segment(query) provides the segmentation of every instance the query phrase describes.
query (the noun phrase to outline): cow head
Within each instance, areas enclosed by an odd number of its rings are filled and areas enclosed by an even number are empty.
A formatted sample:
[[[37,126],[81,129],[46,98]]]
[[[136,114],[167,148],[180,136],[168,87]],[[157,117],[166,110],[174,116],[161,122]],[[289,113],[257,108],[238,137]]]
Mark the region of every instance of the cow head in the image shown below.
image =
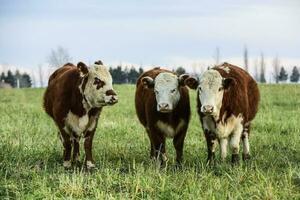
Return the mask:
[[[232,78],[223,78],[219,72],[215,70],[211,69],[204,72],[199,78],[199,80],[193,77],[189,77],[185,80],[185,84],[189,86],[192,89],[196,89],[198,92],[198,97],[201,104],[201,106],[200,110],[203,114],[210,115],[219,115],[220,110],[222,105],[223,96],[225,91],[229,90],[232,85],[235,84],[235,80]]]
[[[155,95],[157,103],[157,110],[158,112],[167,113],[172,112],[172,111],[177,105],[180,99],[180,94],[179,87],[184,85],[184,79],[188,77],[188,75],[182,75],[179,77],[171,73],[167,72],[164,72],[157,75],[154,80],[150,77],[149,76],[143,77],[141,81],[146,88],[153,88],[154,90]]]
[[[118,102],[117,94],[114,91],[112,85],[112,78],[110,73],[107,68],[103,65],[101,61],[98,61],[94,64],[88,67],[83,63],[81,62],[80,61],[77,65],[78,69],[79,69],[80,75],[82,78],[82,82],[80,86],[80,91],[83,93],[84,97],[90,106],[95,107],[101,107],[107,105],[112,105]]]

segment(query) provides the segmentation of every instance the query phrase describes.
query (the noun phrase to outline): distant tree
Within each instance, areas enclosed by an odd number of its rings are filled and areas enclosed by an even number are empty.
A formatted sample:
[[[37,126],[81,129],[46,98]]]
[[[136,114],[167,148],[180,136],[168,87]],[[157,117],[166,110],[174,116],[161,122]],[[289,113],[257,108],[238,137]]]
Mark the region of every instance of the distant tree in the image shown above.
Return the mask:
[[[144,71],[142,67],[140,67],[139,70],[139,75],[141,75]]]
[[[262,52],[261,56],[260,71],[261,69],[260,74],[260,82],[262,83],[266,83],[265,74],[265,65],[264,56]]]
[[[293,82],[297,83],[299,81],[300,75],[298,68],[295,66],[294,65],[291,76],[290,77],[290,81]]]
[[[109,70],[112,76],[114,83],[119,84],[125,83],[127,78],[127,74],[123,71],[121,66],[117,66],[117,68],[112,68],[111,66]]]
[[[256,81],[260,81],[260,79],[258,69],[258,59],[255,59],[254,64],[254,68],[255,72],[254,73],[254,78]]]
[[[275,82],[278,83],[279,81],[279,61],[278,56],[276,56],[273,61],[273,65],[274,73]]]
[[[20,72],[18,71],[20,70],[16,70],[14,77],[15,81],[15,85],[12,87],[20,88],[21,76]]]
[[[64,48],[60,46],[58,46],[57,49],[54,50],[53,48],[50,53],[50,54],[47,59],[48,62],[50,67],[53,68],[57,68],[68,62],[71,62],[72,59],[69,54],[67,49]]]
[[[7,75],[5,79],[5,82],[9,84],[13,87],[15,87],[15,78],[12,72],[10,71],[12,70],[8,70]]]
[[[133,66],[132,66],[128,73],[127,78],[128,76],[128,83],[132,83],[132,84],[136,83],[137,80],[139,76],[139,72],[137,71],[136,70]]]
[[[245,45],[244,52],[244,60],[245,70],[248,71],[248,51],[246,46]]]
[[[39,76],[40,86],[41,88],[44,87],[44,79],[42,66],[40,63],[38,66],[38,72]]]
[[[286,71],[283,66],[282,66],[279,73],[278,80],[281,81],[286,81],[288,79],[288,75]]]
[[[6,77],[4,72],[2,72],[0,78],[0,82],[4,82]]]
[[[20,88],[27,88],[32,86],[32,81],[29,75],[30,74],[24,73],[21,75],[20,84]]]
[[[184,68],[180,66],[180,68],[179,66],[176,70],[177,75],[181,75],[186,73],[185,69]]]
[[[37,86],[36,78],[33,70],[31,72],[30,78],[31,76],[31,83],[33,84],[30,86],[36,88]]]

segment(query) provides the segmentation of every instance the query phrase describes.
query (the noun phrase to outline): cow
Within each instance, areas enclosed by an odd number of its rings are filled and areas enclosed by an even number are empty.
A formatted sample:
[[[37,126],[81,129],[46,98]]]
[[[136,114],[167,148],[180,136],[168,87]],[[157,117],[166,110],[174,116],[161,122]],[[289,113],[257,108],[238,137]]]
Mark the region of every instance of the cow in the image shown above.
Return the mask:
[[[184,84],[184,79],[188,77],[188,75],[182,75],[178,77],[177,75],[170,71],[158,67],[151,70],[144,72],[138,79],[136,84],[135,103],[136,112],[139,120],[145,128],[150,140],[150,157],[158,161],[161,166],[165,165],[167,161],[165,143],[166,138],[173,138],[173,144],[176,150],[176,163],[180,164],[182,160],[184,140],[185,138],[190,118],[190,105],[188,89]]]
[[[259,90],[256,81],[244,70],[238,67],[225,62],[222,64],[206,71],[197,79],[197,78],[190,76],[185,80],[185,84],[191,88],[197,90],[197,109],[207,143],[207,149],[208,153],[207,160],[208,164],[214,163],[215,153],[216,148],[219,142],[222,161],[226,159],[227,152],[228,139],[232,152],[231,162],[236,165],[239,161],[239,147],[240,141],[242,138],[243,146],[243,160],[250,159],[249,138],[251,121],[253,120],[258,110],[258,106],[260,98]]]
[[[79,162],[79,142],[81,137],[84,137],[85,165],[87,169],[91,169],[95,167],[95,165],[92,154],[92,144],[94,135],[102,108],[107,105],[112,105],[118,102],[117,95],[113,89],[112,84],[112,77],[108,70],[100,60],[88,67],[84,62],[79,62],[76,67],[73,63],[68,63],[58,69],[50,76],[47,88],[44,95],[44,108],[47,114],[53,119],[59,130],[59,135],[64,147],[63,160],[63,166],[66,168],[70,168],[73,163]],[[73,148],[72,160],[71,158],[72,148]]]

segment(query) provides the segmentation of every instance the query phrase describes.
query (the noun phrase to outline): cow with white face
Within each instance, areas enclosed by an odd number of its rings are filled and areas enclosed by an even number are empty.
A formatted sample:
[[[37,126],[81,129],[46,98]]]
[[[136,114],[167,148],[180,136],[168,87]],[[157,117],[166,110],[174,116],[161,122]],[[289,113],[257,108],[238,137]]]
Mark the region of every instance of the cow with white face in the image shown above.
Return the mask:
[[[157,105],[157,110],[158,112],[167,113],[172,112],[173,108],[175,108],[180,98],[180,94],[178,84],[179,86],[179,79],[175,74],[168,72],[162,72],[156,76],[155,81],[150,77],[148,76],[142,78],[142,80],[143,84],[147,87],[154,87],[154,91],[156,99]]]
[[[82,88],[82,93],[85,97],[87,103],[92,107],[102,107],[108,105],[112,105],[116,103],[118,101],[117,96],[113,89],[112,84],[112,78],[110,73],[107,68],[103,65],[101,61],[97,61],[97,62],[89,67],[88,67],[83,63],[81,62],[77,65],[80,69],[80,74],[83,79],[81,87],[84,83],[85,84],[84,88],[79,87]]]
[[[232,162],[237,163],[239,159],[239,145],[241,137],[243,141],[243,160],[250,159],[249,140],[248,142],[250,125],[256,114],[258,109],[258,104],[260,96],[256,82],[247,72],[240,68],[226,63],[206,71],[199,78],[190,77],[185,80],[186,85],[193,89],[197,89],[197,103],[198,111],[206,139],[208,151],[208,162],[211,163],[214,161],[215,150],[219,142],[220,144],[222,161],[226,158],[227,152],[227,145],[229,140],[232,151]]]
[[[59,129],[59,135],[64,147],[64,159],[63,166],[70,169],[72,162],[77,162],[79,158],[79,139],[84,136],[85,164],[88,169],[95,167],[94,161],[92,155],[92,144],[94,135],[102,108],[107,105],[112,105],[118,102],[117,96],[112,87],[112,78],[107,68],[103,65],[101,61],[97,61],[92,65],[88,67],[83,62],[79,62],[76,66],[70,63],[68,63],[58,69],[50,76],[47,88],[44,97],[44,108],[47,113],[55,122]],[[73,149],[73,156],[71,160],[72,147]]]
[[[190,108],[188,91],[184,84],[184,81],[189,75],[176,76],[173,72],[159,68],[155,68],[142,74],[137,81],[137,87],[135,97],[135,103],[137,115],[140,121],[147,131],[150,141],[150,158],[158,158],[160,163],[164,165],[167,159],[166,157],[165,142],[167,137],[173,138],[173,143],[176,150],[176,160],[178,164],[182,161],[183,145],[190,117]]]

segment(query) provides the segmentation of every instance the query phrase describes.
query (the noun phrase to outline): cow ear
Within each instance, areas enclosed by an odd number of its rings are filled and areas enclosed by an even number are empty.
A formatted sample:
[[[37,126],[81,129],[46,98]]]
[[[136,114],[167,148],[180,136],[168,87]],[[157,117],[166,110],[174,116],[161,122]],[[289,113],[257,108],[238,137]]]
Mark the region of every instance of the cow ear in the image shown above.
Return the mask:
[[[83,77],[87,76],[88,72],[88,68],[87,65],[82,62],[79,62],[77,65],[77,67],[80,73],[80,76]]]
[[[236,84],[236,80],[233,78],[224,78],[222,82],[224,89],[227,90],[232,86],[234,86]]]
[[[187,74],[183,74],[178,77],[179,85],[181,86],[185,86],[185,80],[190,76]]]
[[[99,65],[103,65],[103,62],[100,60],[97,61],[96,60],[94,64]]]
[[[153,88],[154,86],[154,81],[151,77],[147,76],[145,78],[144,76],[141,80],[142,84],[143,84],[144,88]]]
[[[197,79],[193,77],[190,77],[186,78],[184,82],[186,86],[187,85],[189,88],[193,89],[197,89],[198,85],[199,84]]]

